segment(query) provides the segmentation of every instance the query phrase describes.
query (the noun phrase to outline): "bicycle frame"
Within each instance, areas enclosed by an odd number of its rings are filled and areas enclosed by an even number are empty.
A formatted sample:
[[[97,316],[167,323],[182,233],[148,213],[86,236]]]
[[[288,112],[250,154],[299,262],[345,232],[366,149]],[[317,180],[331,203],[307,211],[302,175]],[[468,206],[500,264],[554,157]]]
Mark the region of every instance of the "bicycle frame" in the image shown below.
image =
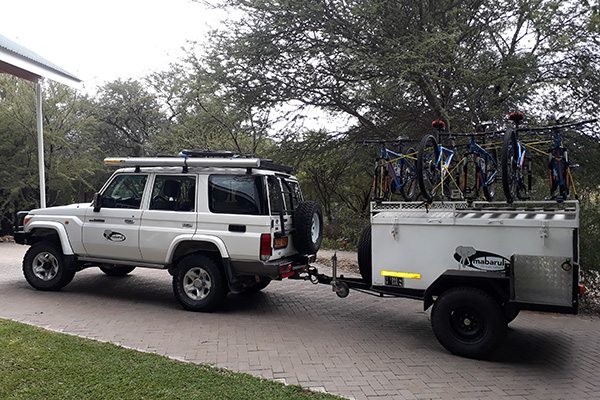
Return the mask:
[[[412,177],[407,177],[407,181],[403,181],[402,176],[403,166],[406,165],[414,172],[415,168],[413,164],[408,160],[413,159],[415,161],[414,154],[400,154],[390,150],[383,144],[381,148],[381,154],[380,159],[384,160],[391,175],[394,181],[395,189],[400,189],[407,185],[410,179],[415,179]]]
[[[365,140],[357,142],[364,145],[376,143],[381,145],[380,150],[380,154],[376,161],[373,185],[373,196],[376,201],[387,201],[391,199],[392,192],[399,190],[406,201],[410,201],[414,194],[410,191],[415,179],[415,164],[410,160],[416,160],[415,156],[416,152],[410,152],[406,154],[402,154],[402,143],[410,141],[406,139],[399,139],[395,140]],[[400,153],[396,153],[390,149],[385,145],[389,143],[398,144],[400,147]],[[391,182],[388,181],[387,177],[391,177]]]
[[[476,160],[480,163],[478,166],[478,173],[477,190],[479,187],[488,188],[494,182],[498,172],[498,165],[495,158],[485,149],[475,141],[475,134],[471,134],[471,139],[469,145],[469,152],[465,156],[465,157],[469,154],[473,154],[477,157]],[[491,163],[494,171],[488,177],[487,170],[485,167],[487,163]],[[483,160],[482,162],[478,160]],[[524,153],[523,158],[524,160]]]
[[[454,144],[449,148],[444,146],[440,143],[438,145],[437,158],[435,161],[434,168],[440,171],[440,176],[439,180],[431,190],[431,192],[437,192],[438,188],[441,188],[441,196],[449,195],[445,190],[445,182],[448,177],[452,180],[454,184],[458,189],[460,193],[460,197],[462,197],[462,193],[456,180],[452,178],[452,174],[461,163],[460,162],[451,169],[451,165],[455,155],[456,154],[453,148]],[[428,175],[428,179],[431,181],[435,180],[434,175],[431,171],[424,171]],[[447,136],[454,140],[454,136],[440,132],[438,136]],[[430,161],[429,157],[425,157],[425,162]]]

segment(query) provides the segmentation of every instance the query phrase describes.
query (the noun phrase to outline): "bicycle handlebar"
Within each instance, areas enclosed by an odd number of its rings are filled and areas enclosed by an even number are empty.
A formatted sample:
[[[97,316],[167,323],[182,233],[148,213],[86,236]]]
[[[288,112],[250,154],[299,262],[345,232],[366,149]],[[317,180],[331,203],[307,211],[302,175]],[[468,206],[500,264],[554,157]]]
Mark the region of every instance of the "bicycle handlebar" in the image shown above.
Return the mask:
[[[546,131],[550,130],[550,131],[581,126],[586,124],[593,123],[598,121],[598,119],[590,119],[592,120],[587,120],[574,123],[564,124],[544,127],[526,128],[518,128],[517,131],[520,132],[539,132]]]
[[[355,141],[355,143],[362,144],[397,144],[401,143],[415,141],[407,138],[398,138],[400,139],[390,140],[383,140],[373,139],[359,140]]]

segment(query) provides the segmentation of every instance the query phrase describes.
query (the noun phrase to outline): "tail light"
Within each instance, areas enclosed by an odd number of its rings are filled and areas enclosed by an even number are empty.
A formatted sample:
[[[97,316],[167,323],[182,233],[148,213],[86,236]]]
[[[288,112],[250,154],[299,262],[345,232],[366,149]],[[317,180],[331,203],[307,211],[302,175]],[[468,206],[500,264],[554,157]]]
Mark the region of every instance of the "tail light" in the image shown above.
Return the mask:
[[[272,253],[271,238],[271,234],[263,234],[261,235],[260,246],[260,259],[263,261],[267,261],[270,257]]]

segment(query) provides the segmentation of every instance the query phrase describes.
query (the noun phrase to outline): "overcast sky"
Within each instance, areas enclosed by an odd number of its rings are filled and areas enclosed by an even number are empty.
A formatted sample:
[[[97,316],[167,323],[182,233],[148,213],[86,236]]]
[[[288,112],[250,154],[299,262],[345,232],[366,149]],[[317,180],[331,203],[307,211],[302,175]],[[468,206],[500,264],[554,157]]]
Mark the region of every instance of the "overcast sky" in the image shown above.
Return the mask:
[[[170,61],[175,61],[181,54],[181,47],[185,45],[186,40],[203,41],[210,26],[215,28],[224,17],[223,13],[211,9],[202,2],[193,2],[189,0],[106,0],[96,1],[74,0],[0,0],[0,10],[2,17],[0,33],[24,46],[83,80],[87,89],[112,80],[142,77],[152,71],[166,68]]]

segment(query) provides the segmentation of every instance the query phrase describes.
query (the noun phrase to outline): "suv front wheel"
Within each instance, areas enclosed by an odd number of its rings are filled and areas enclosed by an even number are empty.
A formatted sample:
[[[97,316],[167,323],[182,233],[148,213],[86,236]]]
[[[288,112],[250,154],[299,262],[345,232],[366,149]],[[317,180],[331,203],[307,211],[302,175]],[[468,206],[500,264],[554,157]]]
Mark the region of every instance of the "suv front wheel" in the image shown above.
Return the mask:
[[[23,260],[23,273],[28,283],[33,287],[38,290],[54,291],[59,290],[72,281],[75,271],[71,270],[67,270],[63,255],[60,247],[52,242],[43,241],[33,244],[26,253]]]
[[[201,254],[193,254],[187,256],[180,261],[177,269],[173,277],[173,288],[175,296],[184,309],[192,311],[199,311],[208,312],[212,311],[219,306],[227,295],[227,284],[221,268],[213,259]]]

